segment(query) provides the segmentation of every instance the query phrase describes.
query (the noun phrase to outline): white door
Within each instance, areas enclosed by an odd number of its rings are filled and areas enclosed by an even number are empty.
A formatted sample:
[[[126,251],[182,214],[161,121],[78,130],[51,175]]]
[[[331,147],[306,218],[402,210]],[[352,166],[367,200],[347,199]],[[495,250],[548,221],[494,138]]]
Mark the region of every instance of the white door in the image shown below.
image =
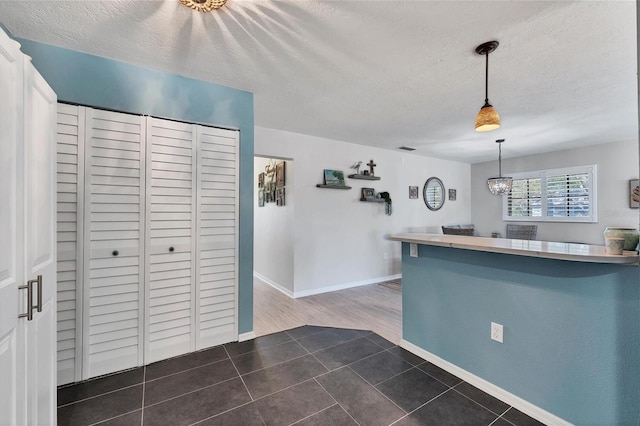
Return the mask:
[[[18,149],[18,118],[22,116],[22,61],[18,43],[11,40],[0,30],[0,108],[0,296],[0,425],[11,425],[24,423],[24,409],[20,409],[25,391],[23,378],[24,372],[23,353],[19,346],[18,323],[26,321],[17,315],[25,311],[25,304],[20,304],[23,291],[17,289],[23,282],[20,251],[19,245],[21,241],[17,234],[18,222],[18,177],[17,173]]]
[[[238,336],[237,326],[238,238],[238,175],[239,133],[235,131],[198,126],[198,150],[197,211],[198,215],[197,232],[198,239],[197,243],[196,288],[198,294],[196,307],[198,327],[196,341],[196,350],[237,340]]]
[[[56,280],[55,199],[55,94],[33,67],[28,58],[19,52],[19,46],[0,31],[0,148],[0,399],[0,424],[18,425],[27,424],[56,424],[55,336],[55,284]]]
[[[193,278],[195,274],[195,224],[196,220],[195,195],[195,140],[196,134],[194,125],[149,117],[147,121],[147,180],[146,215],[147,222],[146,259],[146,302],[145,364],[190,352],[195,351],[195,283]]]
[[[142,365],[143,357],[144,270],[142,261],[144,249],[144,196],[145,192],[144,155],[145,126],[143,117],[106,111],[85,108],[86,125],[85,152],[85,223],[83,314],[83,354],[82,367],[84,379]]]
[[[25,65],[25,93],[24,160],[20,166],[24,181],[23,206],[24,230],[22,234],[24,242],[24,280],[38,280],[33,289],[33,302],[36,307],[32,321],[23,321],[18,324],[26,329],[26,348],[27,424],[51,425],[56,422],[56,204],[56,168],[55,163],[56,95],[32,65],[28,61]]]

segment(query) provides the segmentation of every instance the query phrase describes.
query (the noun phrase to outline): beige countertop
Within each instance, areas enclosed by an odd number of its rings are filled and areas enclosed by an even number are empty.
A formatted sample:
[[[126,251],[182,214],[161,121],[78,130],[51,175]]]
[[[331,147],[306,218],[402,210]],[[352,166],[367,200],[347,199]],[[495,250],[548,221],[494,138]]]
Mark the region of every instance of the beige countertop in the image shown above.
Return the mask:
[[[605,253],[605,246],[595,245],[527,240],[452,235],[417,233],[401,233],[388,236],[389,240],[420,244],[489,252],[553,259],[583,262],[620,264],[638,265],[640,259],[636,251],[626,251],[621,255],[612,255]]]

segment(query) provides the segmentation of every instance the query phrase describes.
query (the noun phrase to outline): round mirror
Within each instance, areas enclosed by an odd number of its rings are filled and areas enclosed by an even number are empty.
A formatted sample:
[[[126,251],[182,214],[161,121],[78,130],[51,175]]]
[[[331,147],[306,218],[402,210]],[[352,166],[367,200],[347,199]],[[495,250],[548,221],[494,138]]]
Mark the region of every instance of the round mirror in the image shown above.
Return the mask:
[[[439,178],[435,177],[430,177],[426,182],[423,188],[423,195],[424,201],[426,205],[430,210],[434,211],[439,210],[443,206],[444,202],[444,195],[445,191],[444,186],[442,182]]]

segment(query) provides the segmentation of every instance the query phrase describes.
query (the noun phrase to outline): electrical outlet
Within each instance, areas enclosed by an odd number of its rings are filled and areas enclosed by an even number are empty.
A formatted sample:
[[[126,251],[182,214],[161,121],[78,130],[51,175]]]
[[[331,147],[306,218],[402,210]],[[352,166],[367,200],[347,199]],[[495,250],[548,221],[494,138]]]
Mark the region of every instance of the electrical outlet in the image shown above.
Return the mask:
[[[413,257],[418,257],[418,245],[415,243],[410,243],[410,256]]]
[[[503,325],[492,322],[491,323],[491,339],[500,343],[503,343]]]

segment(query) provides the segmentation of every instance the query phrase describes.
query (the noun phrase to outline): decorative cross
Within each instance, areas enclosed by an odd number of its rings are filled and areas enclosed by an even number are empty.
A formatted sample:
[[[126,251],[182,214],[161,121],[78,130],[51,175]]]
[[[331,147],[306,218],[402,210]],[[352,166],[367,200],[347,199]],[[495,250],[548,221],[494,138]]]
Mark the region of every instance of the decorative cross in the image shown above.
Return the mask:
[[[368,164],[367,162],[367,166],[369,166],[370,170],[370,176],[374,176],[374,167],[377,166],[377,165],[372,158]]]

